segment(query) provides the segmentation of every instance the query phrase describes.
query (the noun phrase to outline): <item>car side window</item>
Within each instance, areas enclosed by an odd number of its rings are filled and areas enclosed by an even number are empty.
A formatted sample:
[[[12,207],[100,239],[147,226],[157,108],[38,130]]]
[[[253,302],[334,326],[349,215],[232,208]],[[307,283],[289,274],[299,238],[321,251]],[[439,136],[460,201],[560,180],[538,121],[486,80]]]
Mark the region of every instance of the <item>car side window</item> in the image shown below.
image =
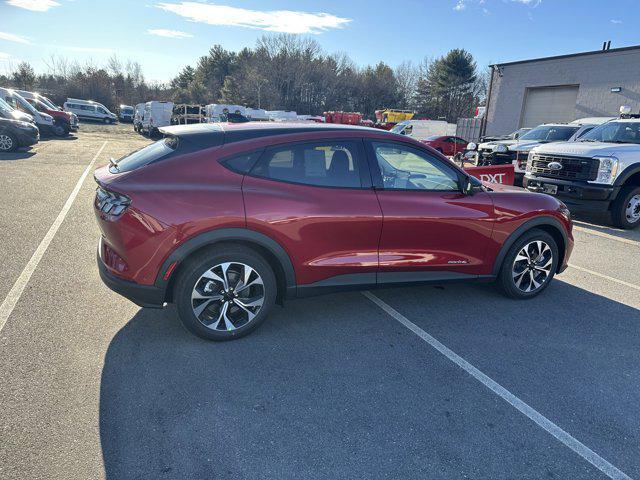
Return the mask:
[[[256,162],[260,156],[261,152],[256,152],[244,153],[222,160],[221,163],[231,170],[237,173],[245,174],[249,172]]]
[[[438,159],[423,151],[409,146],[396,143],[381,143],[373,142],[372,146],[382,177],[383,188],[388,189],[412,190],[447,191],[459,191],[458,176],[455,170],[447,166]]]
[[[360,150],[355,142],[349,141],[326,141],[324,142],[302,143],[267,149],[251,172],[252,175],[281,181],[318,186],[356,188],[361,187],[358,157]]]

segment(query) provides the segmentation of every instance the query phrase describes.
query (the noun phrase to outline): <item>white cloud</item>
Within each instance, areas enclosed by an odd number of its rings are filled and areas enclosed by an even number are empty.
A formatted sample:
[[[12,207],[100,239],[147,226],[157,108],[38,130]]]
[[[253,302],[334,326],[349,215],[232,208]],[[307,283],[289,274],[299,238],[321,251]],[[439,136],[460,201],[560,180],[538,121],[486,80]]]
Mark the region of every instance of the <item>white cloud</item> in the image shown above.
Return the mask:
[[[3,52],[0,52],[0,62],[7,61],[11,58],[11,55],[7,53]]]
[[[6,3],[13,6],[33,11],[44,12],[54,7],[60,6],[60,3],[53,0],[7,0]]]
[[[481,6],[485,5],[486,0],[458,0],[453,8],[456,11],[464,11],[468,5],[477,5]],[[536,7],[542,3],[542,0],[507,0],[510,2],[514,3],[518,3],[526,6],[532,8]],[[487,8],[483,7],[482,11],[486,14],[490,13]],[[502,0],[506,2],[506,0]]]
[[[186,18],[192,21],[214,25],[235,26],[258,29],[275,32],[302,34],[307,33],[318,34],[332,28],[340,28],[353,20],[339,17],[326,13],[313,13],[285,10],[262,11],[212,4],[214,3],[200,3],[188,1],[183,1],[179,3],[160,3],[157,7]]]
[[[0,40],[4,40],[14,42],[25,44],[29,44],[30,42],[27,37],[25,37],[5,32],[0,32]]]
[[[149,34],[163,37],[183,39],[184,38],[191,38],[194,36],[185,32],[175,30],[161,29],[148,29],[147,31]]]
[[[75,52],[90,53],[103,53],[107,54],[116,52],[115,50],[110,48],[94,47],[83,47],[66,45],[48,44],[43,44],[42,47],[53,48],[53,49],[64,50]]]
[[[622,20],[612,19],[609,21],[613,24],[622,24],[623,22]]]

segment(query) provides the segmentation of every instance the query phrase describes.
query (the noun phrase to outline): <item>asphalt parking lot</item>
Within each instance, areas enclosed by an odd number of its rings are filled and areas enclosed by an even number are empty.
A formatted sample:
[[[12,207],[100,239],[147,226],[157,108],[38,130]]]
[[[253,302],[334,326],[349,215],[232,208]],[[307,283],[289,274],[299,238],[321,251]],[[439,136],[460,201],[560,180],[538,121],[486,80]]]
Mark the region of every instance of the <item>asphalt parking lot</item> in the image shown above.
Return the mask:
[[[221,344],[206,342],[185,332],[171,306],[164,310],[143,310],[107,289],[99,279],[94,257],[98,233],[92,210],[94,168],[148,143],[128,125],[83,125],[79,134],[67,140],[45,140],[29,151],[0,155],[0,259],[0,479],[324,478],[329,479],[379,478],[408,479],[640,478],[640,231],[621,231],[596,223],[604,219],[580,218],[576,221],[576,245],[570,267],[540,296],[524,303],[506,299],[490,285],[431,287],[378,290],[371,294],[347,293],[290,301],[249,337]]]

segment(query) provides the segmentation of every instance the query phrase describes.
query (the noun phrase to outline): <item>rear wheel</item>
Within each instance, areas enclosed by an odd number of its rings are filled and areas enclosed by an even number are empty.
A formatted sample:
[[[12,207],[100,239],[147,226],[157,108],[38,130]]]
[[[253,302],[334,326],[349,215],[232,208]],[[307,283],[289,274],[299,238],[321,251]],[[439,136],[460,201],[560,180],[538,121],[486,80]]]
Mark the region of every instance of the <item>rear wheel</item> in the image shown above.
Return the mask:
[[[18,148],[18,142],[16,138],[13,134],[6,132],[0,132],[0,152],[12,152]]]
[[[631,185],[622,188],[612,206],[611,212],[613,224],[619,228],[632,229],[640,226],[640,186],[635,186]]]
[[[553,278],[557,268],[559,256],[558,247],[552,236],[541,230],[534,229],[522,235],[512,246],[504,258],[498,280],[504,293],[511,298],[524,299],[535,297],[547,287]]]
[[[275,303],[277,286],[275,276],[269,264],[256,252],[246,247],[224,244],[198,255],[186,263],[176,284],[174,296],[180,320],[189,331],[203,338],[220,341],[242,337],[257,328],[266,318]]]

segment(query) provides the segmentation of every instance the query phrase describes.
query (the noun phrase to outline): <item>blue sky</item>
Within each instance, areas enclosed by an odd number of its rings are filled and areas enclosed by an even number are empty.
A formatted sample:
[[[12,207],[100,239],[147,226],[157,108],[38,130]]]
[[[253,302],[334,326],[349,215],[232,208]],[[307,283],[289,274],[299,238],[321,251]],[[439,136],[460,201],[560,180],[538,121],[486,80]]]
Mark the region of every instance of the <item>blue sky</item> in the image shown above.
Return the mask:
[[[323,0],[206,0],[0,0],[0,71],[6,71],[22,60],[29,61],[37,71],[46,71],[46,59],[54,55],[102,66],[114,52],[123,61],[130,59],[140,62],[148,79],[166,81],[185,65],[192,64],[215,43],[232,50],[254,45],[257,38],[271,32],[287,32],[308,35],[317,40],[327,52],[345,52],[360,66],[383,60],[394,67],[404,60],[419,62],[426,56],[435,57],[457,47],[468,49],[480,65],[599,49],[605,40],[612,40],[612,48],[640,44],[640,39],[636,33],[640,19],[638,0]]]

